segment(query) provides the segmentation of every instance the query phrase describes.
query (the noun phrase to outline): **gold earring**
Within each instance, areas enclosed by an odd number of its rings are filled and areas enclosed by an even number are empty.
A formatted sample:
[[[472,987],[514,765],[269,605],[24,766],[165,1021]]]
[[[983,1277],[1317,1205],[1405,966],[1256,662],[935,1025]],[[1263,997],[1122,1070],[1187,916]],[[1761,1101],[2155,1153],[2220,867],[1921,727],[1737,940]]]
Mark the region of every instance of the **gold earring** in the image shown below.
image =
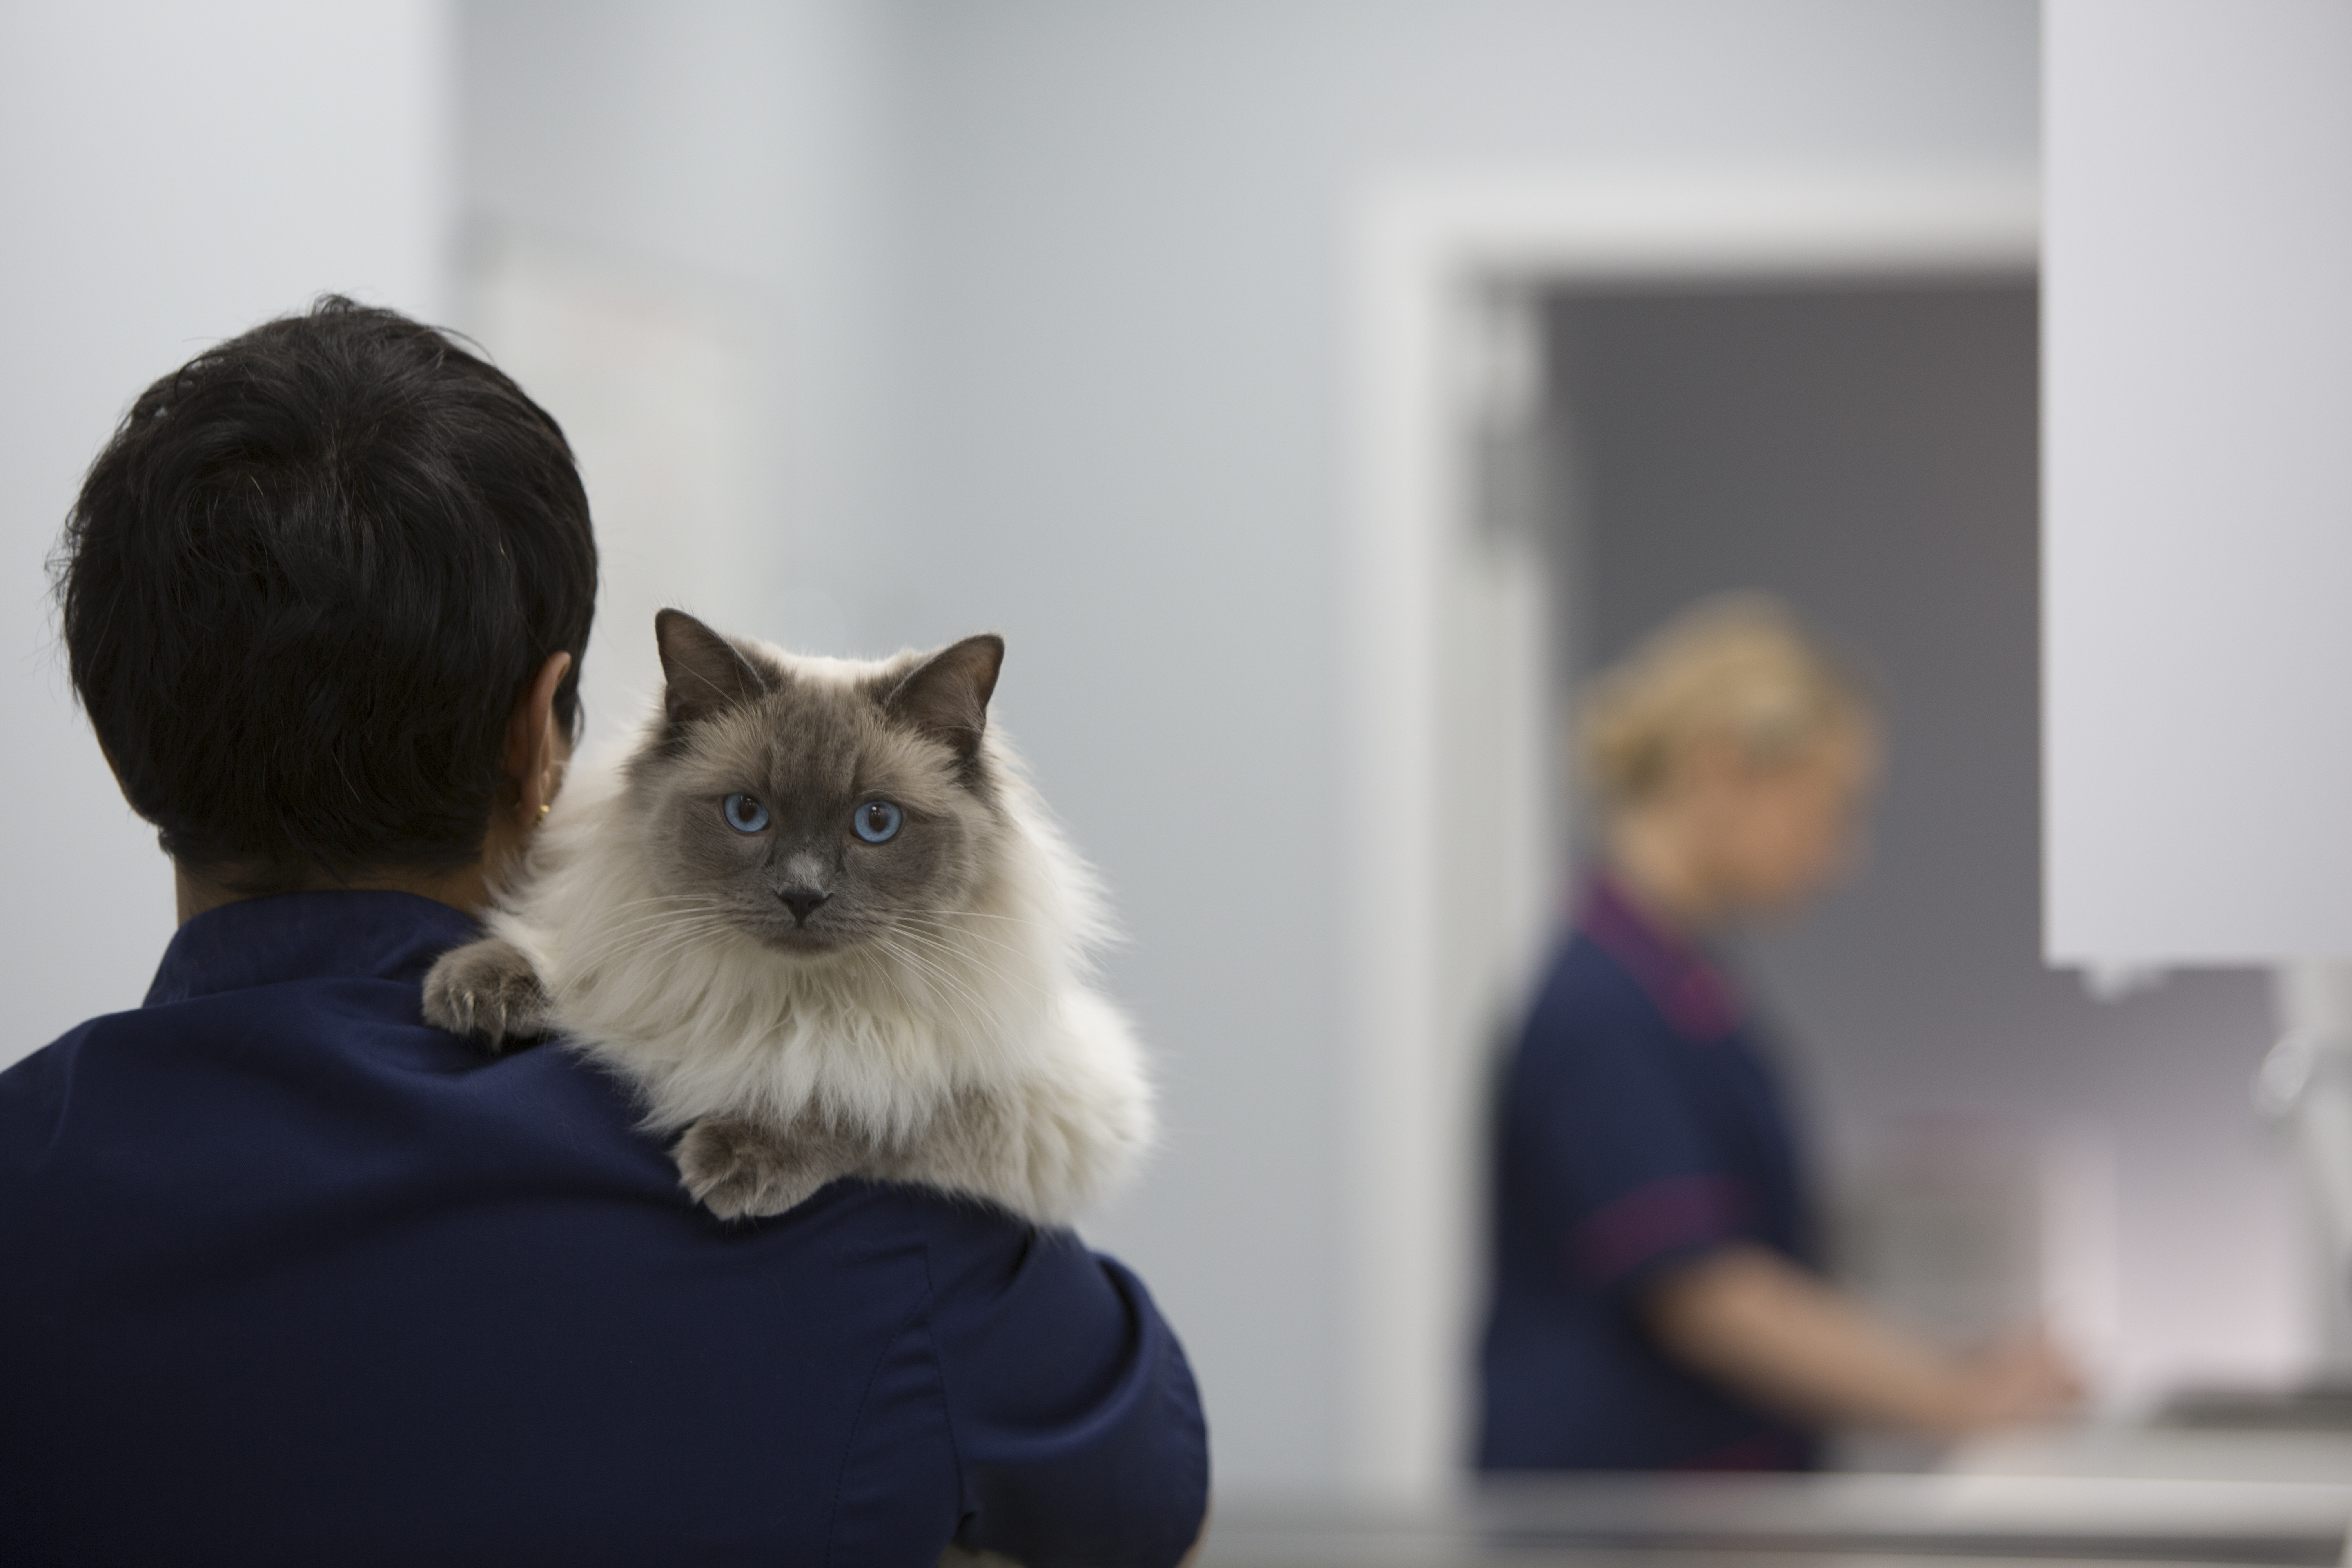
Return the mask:
[[[544,822],[549,815],[551,808],[551,803],[542,803],[538,811],[537,821],[541,823]]]

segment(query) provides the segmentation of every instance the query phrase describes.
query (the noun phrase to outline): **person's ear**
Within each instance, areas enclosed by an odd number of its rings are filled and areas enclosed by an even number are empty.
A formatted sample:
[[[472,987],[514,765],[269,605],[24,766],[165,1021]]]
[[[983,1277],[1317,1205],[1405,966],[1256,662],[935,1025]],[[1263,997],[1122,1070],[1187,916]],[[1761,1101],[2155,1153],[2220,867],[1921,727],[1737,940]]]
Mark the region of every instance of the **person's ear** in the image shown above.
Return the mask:
[[[528,831],[542,818],[561,785],[562,770],[568,752],[568,737],[560,733],[552,712],[556,693],[572,666],[572,655],[558,651],[542,663],[509,718],[503,769],[517,789],[519,826]]]

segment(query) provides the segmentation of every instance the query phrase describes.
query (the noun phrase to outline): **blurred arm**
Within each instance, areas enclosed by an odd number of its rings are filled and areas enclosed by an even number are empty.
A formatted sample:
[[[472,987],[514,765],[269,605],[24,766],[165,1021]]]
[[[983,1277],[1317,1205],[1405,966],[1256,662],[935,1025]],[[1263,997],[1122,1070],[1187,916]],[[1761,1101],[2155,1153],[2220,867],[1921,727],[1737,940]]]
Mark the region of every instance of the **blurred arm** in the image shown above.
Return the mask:
[[[1664,1278],[1647,1296],[1644,1319],[1660,1344],[1677,1359],[1765,1404],[1813,1422],[1904,1429],[1947,1437],[2053,1418],[2076,1401],[2080,1391],[2063,1362],[2039,1335],[2029,1335],[1966,1359],[1946,1355],[1895,1328],[1823,1280],[1760,1246],[1737,1245],[1712,1252]]]

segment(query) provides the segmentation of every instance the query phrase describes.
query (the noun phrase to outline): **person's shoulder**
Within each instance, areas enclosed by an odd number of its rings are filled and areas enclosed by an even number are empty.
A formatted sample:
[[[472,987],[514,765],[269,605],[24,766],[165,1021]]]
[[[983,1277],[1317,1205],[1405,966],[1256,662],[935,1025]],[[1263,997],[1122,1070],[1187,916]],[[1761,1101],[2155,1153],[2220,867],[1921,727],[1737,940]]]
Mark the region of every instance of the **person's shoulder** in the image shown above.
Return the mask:
[[[1509,1102],[1524,1106],[1580,1107],[1579,1114],[1607,1114],[1604,1109],[1677,1094],[1686,1050],[1643,990],[1601,945],[1581,932],[1565,942],[1526,1019],[1507,1068],[1504,1091]]]
[[[5,1158],[11,1146],[28,1141],[45,1141],[44,1129],[52,1126],[62,1104],[66,1065],[58,1054],[61,1042],[36,1050],[0,1072],[0,1173],[15,1163]]]
[[[1035,1223],[993,1205],[919,1186],[850,1180],[835,1184],[810,1201],[817,1227],[834,1236],[827,1249],[919,1247],[937,1320],[951,1335],[956,1323],[1157,1318],[1157,1310],[1141,1281],[1115,1260],[1094,1252],[1072,1229]]]
[[[64,1109],[79,1060],[91,1037],[104,1030],[119,1015],[108,1015],[89,1020],[0,1069],[0,1149],[29,1139],[45,1145]]]
[[[1646,995],[1617,961],[1589,935],[1578,931],[1560,945],[1528,1016],[1528,1038],[1564,1046],[1599,1047],[1654,1034],[1659,1026]]]
[[[824,1215],[827,1226],[879,1241],[916,1245],[923,1250],[935,1290],[947,1293],[998,1287],[1034,1262],[1091,1257],[1070,1232],[1040,1226],[994,1204],[920,1185],[851,1179],[834,1184],[809,1202]]]

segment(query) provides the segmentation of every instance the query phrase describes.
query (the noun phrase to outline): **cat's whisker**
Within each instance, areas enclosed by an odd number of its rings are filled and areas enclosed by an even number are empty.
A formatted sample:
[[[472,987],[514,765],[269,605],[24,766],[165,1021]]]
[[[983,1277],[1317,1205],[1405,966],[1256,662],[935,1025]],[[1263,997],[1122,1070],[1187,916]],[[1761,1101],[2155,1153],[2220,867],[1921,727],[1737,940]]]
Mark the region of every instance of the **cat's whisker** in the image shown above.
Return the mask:
[[[615,918],[624,922],[675,918],[679,915],[722,912],[732,906],[733,901],[712,896],[699,896],[690,899],[666,896],[660,899],[644,899],[632,900],[614,910]]]
[[[938,928],[967,931],[977,940],[1002,942],[1004,938],[967,927],[963,922],[967,920],[980,917],[961,913],[917,910],[893,910],[887,918],[908,921],[919,921]]]
[[[911,954],[896,954],[902,973],[895,984],[904,986],[909,973],[921,982],[921,1005],[958,1032],[980,1038],[998,1037],[1003,1026],[987,1007],[974,1005],[969,995],[953,985],[950,978],[938,974]]]
[[[1001,964],[909,930],[902,930],[898,934],[900,939],[919,943],[938,961],[946,962],[958,968],[973,972],[977,977],[995,980],[1028,992],[1041,1001],[1051,1000],[1051,990],[1034,978],[1018,973]]]
[[[873,945],[924,976],[937,988],[945,990],[951,999],[961,1003],[970,999],[972,988],[939,955],[928,952],[904,940],[906,933],[894,933],[875,938]]]
[[[673,926],[681,921],[706,921],[719,917],[725,912],[719,905],[704,908],[671,909],[639,911],[602,928],[599,934],[620,934],[648,928],[662,929]]]
[[[640,942],[649,938],[667,935],[683,928],[686,922],[676,917],[667,917],[625,927],[595,932],[592,940],[581,944],[579,951],[584,954],[614,955],[633,951]],[[694,917],[697,926],[706,917]]]
[[[921,955],[927,963],[940,970],[944,959],[956,964],[957,969],[969,969],[979,972],[980,978],[989,978],[1026,990],[1039,1002],[1051,1005],[1051,992],[1036,983],[982,959],[926,938],[920,938],[915,931],[903,929],[889,939],[898,952],[912,962],[920,951],[916,948],[902,944],[909,938],[928,943],[930,952]],[[955,982],[956,987],[971,987],[971,982],[951,972],[947,976]],[[995,1018],[995,1013],[990,1013],[990,1018]]]
[[[975,953],[967,953],[960,945],[961,941],[977,942],[1017,956],[1032,956],[1030,950],[992,939],[979,933],[949,929],[944,935],[939,928],[928,929],[920,921],[901,921],[898,928],[901,932],[966,958],[990,973],[1045,994],[1049,989],[1034,978],[1016,973],[1009,968]],[[961,940],[958,943],[946,941],[947,934]]]
[[[593,964],[605,964],[632,961],[645,963],[666,959],[713,937],[725,935],[732,929],[730,922],[707,917],[693,922],[679,922],[657,928],[658,934],[652,940],[611,941],[583,947],[578,957]]]
[[[716,895],[701,889],[684,890],[666,889],[635,896],[618,901],[610,907],[617,910],[650,904],[671,904],[720,901]]]
[[[647,958],[667,957],[709,940],[730,935],[737,929],[731,921],[713,917],[706,917],[692,922],[680,922],[656,942],[638,944],[633,950],[635,955]]]
[[[1048,989],[1040,975],[1032,972],[1034,966],[1025,963],[1017,968],[987,953],[974,951],[969,943],[909,926],[902,926],[897,933],[976,972],[1044,994]],[[1003,949],[1016,958],[1023,956],[1017,950]]]
[[[895,912],[907,915],[921,915],[995,921],[1034,927],[1045,928],[1047,923],[1027,917],[969,909],[900,909]]]
[[[667,932],[679,929],[683,924],[691,923],[697,926],[722,926],[729,923],[719,911],[644,915],[597,932],[596,937],[601,942],[614,946],[625,946],[637,938],[650,932]]]
[[[593,931],[593,940],[599,947],[622,948],[646,933],[673,931],[685,922],[698,925],[715,922],[723,923],[723,911],[714,910],[643,913]]]
[[[936,921],[915,919],[902,919],[890,922],[889,928],[907,935],[915,936],[961,953],[964,952],[963,943],[977,943],[1006,952],[1026,955],[1033,951],[987,935]],[[979,953],[971,953],[974,962],[986,963]]]
[[[974,1009],[975,995],[971,989],[957,983],[956,977],[929,958],[888,937],[877,940],[877,946],[891,953],[903,964],[929,981],[937,999],[963,1016],[968,1026],[974,1019],[987,1026],[987,1034],[1001,1037],[1005,1031],[1004,1021],[991,1005],[980,1005]]]
[[[702,891],[662,891],[635,896],[619,900],[608,906],[612,912],[618,913],[650,906],[671,908],[684,906],[705,905],[716,906],[728,901],[717,895]]]

